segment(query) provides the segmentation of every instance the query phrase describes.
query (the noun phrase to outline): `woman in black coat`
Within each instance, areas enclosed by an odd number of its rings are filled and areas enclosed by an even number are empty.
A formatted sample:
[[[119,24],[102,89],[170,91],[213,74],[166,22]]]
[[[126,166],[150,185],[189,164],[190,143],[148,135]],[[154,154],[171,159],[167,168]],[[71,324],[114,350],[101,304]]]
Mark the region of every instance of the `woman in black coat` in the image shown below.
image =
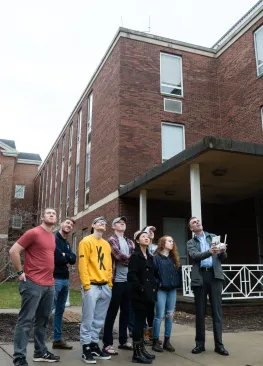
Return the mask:
[[[147,315],[148,308],[154,304],[156,300],[156,295],[158,287],[158,283],[153,263],[153,257],[149,254],[148,249],[150,242],[149,236],[146,232],[140,231],[137,235],[135,239],[136,244],[134,252],[130,258],[128,269],[128,281],[131,291],[131,302],[135,317],[135,325],[133,331],[133,345],[134,347],[133,362],[149,364],[156,356],[151,355],[145,350],[143,340],[143,330]]]

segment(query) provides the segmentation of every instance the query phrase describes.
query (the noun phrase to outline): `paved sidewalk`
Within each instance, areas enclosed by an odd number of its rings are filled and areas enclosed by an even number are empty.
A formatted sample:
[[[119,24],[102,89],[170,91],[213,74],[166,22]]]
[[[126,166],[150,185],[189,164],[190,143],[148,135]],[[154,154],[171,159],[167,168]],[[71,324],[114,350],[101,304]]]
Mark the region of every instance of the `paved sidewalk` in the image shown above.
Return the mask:
[[[152,364],[159,365],[167,365],[172,364],[176,366],[217,366],[221,365],[232,366],[263,366],[263,332],[230,333],[224,334],[224,342],[226,347],[230,353],[229,357],[220,356],[214,352],[213,337],[212,332],[207,332],[206,352],[198,355],[192,355],[190,351],[194,344],[194,328],[175,324],[173,328],[172,338],[172,342],[176,349],[175,355],[167,352],[156,355],[156,359]],[[74,348],[70,351],[60,351],[56,350],[55,354],[60,354],[61,362],[57,365],[72,366],[85,365],[81,360],[81,345],[77,342],[73,343]],[[112,357],[112,361],[97,361],[97,365],[116,365],[131,364],[132,353],[129,351],[120,351],[118,356]],[[9,344],[0,344],[0,366],[12,366],[12,361],[11,356],[13,352],[13,346]],[[33,344],[29,344],[28,351],[28,358],[29,366],[37,365],[32,360],[33,348]],[[51,351],[51,345],[48,346]]]

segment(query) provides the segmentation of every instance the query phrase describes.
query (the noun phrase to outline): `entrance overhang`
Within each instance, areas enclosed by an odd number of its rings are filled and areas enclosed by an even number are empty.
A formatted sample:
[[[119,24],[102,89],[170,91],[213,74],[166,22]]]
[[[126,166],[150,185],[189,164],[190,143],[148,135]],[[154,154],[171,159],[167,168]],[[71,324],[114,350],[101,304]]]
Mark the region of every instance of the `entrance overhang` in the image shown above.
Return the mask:
[[[141,190],[147,190],[147,199],[183,201],[191,202],[190,183],[190,166],[193,164],[199,164],[200,170],[200,181],[202,202],[211,203],[227,203],[242,200],[250,197],[254,197],[263,192],[263,144],[257,144],[213,137],[205,137],[205,138],[165,162],[154,168],[125,185],[119,188],[119,193],[120,197],[133,197],[139,198]]]

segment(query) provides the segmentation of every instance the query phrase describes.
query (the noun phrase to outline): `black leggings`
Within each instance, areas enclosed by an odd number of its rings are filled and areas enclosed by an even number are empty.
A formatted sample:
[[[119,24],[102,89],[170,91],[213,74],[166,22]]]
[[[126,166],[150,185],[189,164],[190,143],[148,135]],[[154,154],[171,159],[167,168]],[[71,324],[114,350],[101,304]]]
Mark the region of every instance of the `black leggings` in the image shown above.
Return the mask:
[[[155,304],[153,303],[154,304],[150,304],[148,309],[147,310],[147,324],[149,328],[152,328],[153,326],[154,316]]]
[[[148,311],[147,309],[134,309],[135,321],[133,332],[133,341],[136,342],[140,341],[143,337],[144,324],[145,324]]]

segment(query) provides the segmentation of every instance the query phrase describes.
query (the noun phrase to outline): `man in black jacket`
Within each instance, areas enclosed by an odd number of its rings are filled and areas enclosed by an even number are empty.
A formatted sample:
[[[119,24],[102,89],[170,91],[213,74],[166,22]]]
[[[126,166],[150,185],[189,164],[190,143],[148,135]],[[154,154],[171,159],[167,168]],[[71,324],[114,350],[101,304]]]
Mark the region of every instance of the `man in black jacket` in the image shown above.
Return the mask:
[[[75,223],[73,219],[66,218],[61,224],[60,230],[55,234],[56,245],[55,256],[55,267],[54,271],[55,287],[54,310],[55,308],[54,319],[54,336],[53,349],[72,349],[72,346],[68,345],[62,338],[62,321],[69,290],[69,274],[68,265],[74,265],[76,261],[76,257],[75,253],[73,253],[67,240],[69,234],[72,230]]]

